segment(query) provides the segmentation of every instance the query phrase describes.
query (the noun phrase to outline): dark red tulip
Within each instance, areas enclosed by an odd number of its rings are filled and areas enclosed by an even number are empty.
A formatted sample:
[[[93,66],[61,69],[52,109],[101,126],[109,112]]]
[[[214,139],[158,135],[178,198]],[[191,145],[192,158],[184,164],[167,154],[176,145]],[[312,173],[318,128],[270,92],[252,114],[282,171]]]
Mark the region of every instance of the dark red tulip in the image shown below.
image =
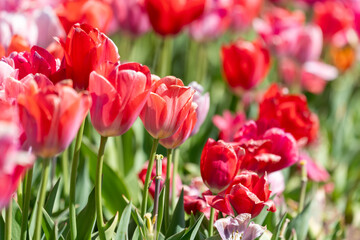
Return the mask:
[[[213,139],[209,138],[203,149],[201,157],[200,168],[202,178],[204,183],[209,188],[212,193],[218,193],[226,189],[231,183],[235,177],[238,171],[242,161],[242,158],[245,152],[241,147],[231,145],[221,140],[217,142]]]
[[[276,212],[276,208],[272,200],[269,200],[270,195],[269,184],[266,175],[264,175],[260,178],[256,173],[248,171],[244,171],[237,175],[232,183],[226,190],[222,192],[217,195],[212,195],[209,191],[203,194],[204,196],[209,204],[209,205],[218,210],[224,214],[235,216],[242,213],[247,213],[251,214],[251,218],[256,217],[262,210],[264,206],[268,206],[268,211]]]
[[[140,115],[140,117],[146,129],[152,137],[157,139],[168,138],[178,131],[186,119],[192,106],[192,101],[195,90],[189,87],[185,87],[183,83],[180,79],[170,76],[159,79],[154,75],[152,90],[148,99]]]
[[[67,37],[66,41],[63,45],[65,54],[66,72],[66,77],[73,80],[74,84],[74,88],[82,90],[83,89],[87,89],[89,84],[89,76],[92,71],[97,69],[101,64],[108,62],[116,63],[120,57],[116,45],[104,34],[97,29],[85,24],[75,24],[71,29]]]
[[[54,156],[65,150],[73,140],[91,105],[91,99],[89,95],[85,93],[77,93],[72,87],[71,81],[61,82],[55,85],[39,88],[35,81],[31,81],[24,93],[20,94],[17,99],[19,108],[19,116],[20,122],[25,132],[26,138],[24,145],[26,147],[31,147],[35,155],[45,158]]]
[[[107,66],[111,69],[106,69],[97,72],[93,71],[90,75],[89,89],[92,99],[92,105],[90,110],[91,120],[94,127],[102,136],[116,136],[121,135],[129,129],[139,115],[149,95],[151,88],[151,76],[149,68],[136,63],[126,63],[124,64],[110,64]]]
[[[318,134],[319,122],[317,115],[311,112],[308,107],[306,97],[303,95],[284,94],[282,89],[275,84],[267,90],[259,107],[259,119],[262,119],[270,121],[276,121],[279,127],[292,134],[297,141],[301,140],[302,143],[309,143],[315,140]]]
[[[163,36],[168,35],[173,35],[179,33],[183,28],[185,26],[201,16],[204,12],[206,0],[145,0],[145,5],[149,16],[150,22],[153,27],[154,31]]]
[[[226,81],[234,93],[238,93],[244,90],[250,90],[261,82],[265,77],[269,69],[270,63],[270,55],[268,50],[261,45],[260,41],[255,41],[251,42],[239,40],[234,43],[222,47],[222,65],[225,78]]]

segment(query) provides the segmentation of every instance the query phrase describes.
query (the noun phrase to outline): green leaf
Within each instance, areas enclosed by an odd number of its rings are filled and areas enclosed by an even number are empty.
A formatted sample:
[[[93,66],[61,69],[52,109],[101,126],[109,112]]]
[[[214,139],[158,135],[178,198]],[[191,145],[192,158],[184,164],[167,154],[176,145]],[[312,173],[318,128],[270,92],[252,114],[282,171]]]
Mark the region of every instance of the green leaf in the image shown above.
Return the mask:
[[[19,206],[15,200],[12,200],[12,218],[11,235],[11,239],[20,239],[21,234],[21,230],[22,214]]]
[[[88,200],[87,204],[78,215],[76,220],[77,222],[77,235],[78,239],[91,239],[91,233],[93,229],[96,217],[95,204],[95,189],[93,189],[88,198]]]
[[[46,202],[44,208],[49,215],[52,216],[53,209],[55,201],[60,191],[59,192],[59,187],[61,179],[62,178],[59,178],[54,186],[50,192]]]
[[[119,198],[119,196],[124,195],[129,199],[129,191],[123,179],[120,175],[115,172],[105,163],[103,166],[103,175],[102,192],[102,196],[104,200],[104,204],[107,208],[112,214],[116,214],[116,212],[122,212],[127,205],[123,198]],[[97,155],[94,148],[86,137],[84,137],[83,142],[81,149],[82,153],[88,157],[90,176],[93,182],[95,181],[96,169],[97,159]],[[116,201],[113,199],[119,199]]]
[[[184,205],[184,201],[183,196],[184,198],[184,193],[182,189],[182,191],[178,201],[174,211],[172,217],[169,227],[167,230],[166,237],[169,237],[181,231],[185,228],[185,220]]]
[[[272,240],[276,240],[279,239],[280,234],[281,230],[282,227],[287,215],[287,213],[285,213],[278,224],[277,223],[276,230],[273,235],[272,238]]]
[[[204,214],[202,214],[197,220],[193,226],[192,224],[192,226],[187,232],[181,239],[182,240],[194,240],[197,234],[202,222],[204,218]]]
[[[210,237],[205,240],[221,240],[221,239],[220,235],[216,235],[211,237]]]
[[[53,221],[49,215],[43,207],[42,211],[43,215],[41,226],[42,224],[42,230],[44,231],[46,239],[53,240],[54,240],[53,232],[54,230],[54,226],[55,226]]]
[[[113,239],[114,237],[114,235],[116,227],[118,224],[119,213],[117,212],[113,218],[106,223],[105,228],[106,229],[105,232],[106,239]]]
[[[306,206],[301,213],[296,216],[289,224],[287,228],[286,237],[286,239],[289,239],[293,228],[296,232],[296,236],[298,240],[305,240],[306,238],[309,227],[309,220],[311,216],[311,207],[312,209],[311,200]]]
[[[130,220],[131,214],[131,201],[124,210],[121,216],[117,231],[116,237],[115,240],[128,240],[128,228]]]
[[[139,228],[138,226],[135,230],[133,235],[132,240],[136,240],[140,239],[140,233]]]
[[[165,239],[170,240],[179,240],[185,235],[186,231],[186,229],[181,230],[183,231],[178,232],[171,236]]]
[[[5,239],[5,222],[2,215],[0,213],[0,239]]]
[[[157,222],[156,230],[157,236],[157,240],[159,235],[159,234],[161,230],[162,223],[164,212],[165,193],[165,187],[163,187],[161,191],[159,196],[159,200]]]
[[[261,225],[263,225],[264,222],[269,213],[268,208],[267,206],[264,206],[262,210],[258,216],[257,216],[253,219],[254,223]],[[275,195],[270,198],[272,201],[273,199],[275,196]]]

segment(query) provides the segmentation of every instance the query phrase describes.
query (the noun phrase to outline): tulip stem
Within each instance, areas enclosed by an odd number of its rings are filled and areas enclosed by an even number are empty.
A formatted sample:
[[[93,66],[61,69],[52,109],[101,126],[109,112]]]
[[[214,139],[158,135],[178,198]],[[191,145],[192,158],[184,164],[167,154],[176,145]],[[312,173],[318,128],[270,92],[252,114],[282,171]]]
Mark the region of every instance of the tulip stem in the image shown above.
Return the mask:
[[[155,156],[159,140],[160,139],[153,139],[153,143],[150,155],[149,162],[146,175],[145,181],[144,183],[143,196],[141,208],[141,214],[142,218],[145,214],[147,209],[148,189],[149,187],[151,174],[154,163]]]
[[[304,208],[306,192],[307,180],[307,176],[306,163],[305,161],[301,161],[300,163],[301,167],[301,187],[300,198],[298,211],[299,213],[302,212],[303,208]]]
[[[210,212],[209,227],[209,237],[212,237],[213,235],[213,226],[214,220],[215,210],[212,206]]]
[[[46,192],[46,188],[48,180],[50,169],[50,158],[47,158],[43,160],[42,176],[40,190],[39,198],[37,206],[36,217],[35,228],[33,240],[40,240],[41,238],[41,226],[43,214],[43,207],[45,200]]]
[[[78,131],[76,139],[74,152],[72,162],[71,174],[70,185],[70,202],[69,206],[70,222],[70,232],[71,240],[75,240],[77,238],[76,217],[75,198],[76,188],[76,184],[77,170],[79,158],[80,149],[82,141],[83,131],[84,133],[85,120],[84,120],[80,127],[79,131]]]
[[[69,170],[68,147],[62,154],[61,158],[62,170],[62,176],[64,184],[63,189],[64,196],[66,201],[67,201],[69,194],[69,176],[68,172]]]
[[[176,196],[176,178],[178,170],[178,166],[180,150],[177,148],[175,149],[174,150],[173,166],[173,170],[172,179],[173,179],[172,183],[172,187],[173,191],[172,190],[171,206],[174,210],[176,201],[175,202]]]
[[[6,217],[5,222],[6,220],[5,229],[5,240],[11,240],[11,234],[12,218],[12,198],[11,198],[8,205],[6,209],[5,216]]]
[[[170,186],[171,180],[170,182],[171,174],[171,167],[173,155],[174,150],[172,149],[167,149],[167,166],[165,184],[166,188],[165,195],[165,202],[164,209],[165,213],[164,215],[165,229],[167,230],[169,222],[170,222]],[[174,183],[174,180],[173,181]]]
[[[26,239],[26,235],[28,224],[28,213],[30,204],[31,192],[31,188],[33,172],[33,168],[32,168],[28,170],[24,183],[26,187],[25,192],[25,196],[23,206],[21,230],[21,235],[20,240],[24,240]]]
[[[157,69],[157,73],[158,73],[160,77],[164,77],[170,74],[171,68],[172,57],[173,39],[172,37],[166,37],[164,38],[163,38],[161,43],[162,47],[161,52],[160,59],[158,63]]]
[[[206,78],[207,68],[207,56],[206,47],[204,43],[200,44],[199,43],[198,54],[198,63],[199,65],[197,70],[196,81],[201,84],[204,80]]]
[[[104,157],[105,146],[108,138],[103,136],[101,136],[101,140],[99,149],[98,153],[98,157],[96,173],[95,186],[95,194],[96,208],[97,220],[97,224],[99,235],[101,240],[106,240],[104,228],[104,224],[102,208],[101,188],[102,180],[102,171],[103,167]]]
[[[158,212],[159,200],[160,186],[162,178],[162,162],[163,156],[161,155],[156,155],[156,167],[155,184],[154,203],[153,214],[153,218],[155,218],[155,226],[157,226],[157,224],[158,218],[157,220]],[[158,236],[158,234],[156,231],[156,236]]]

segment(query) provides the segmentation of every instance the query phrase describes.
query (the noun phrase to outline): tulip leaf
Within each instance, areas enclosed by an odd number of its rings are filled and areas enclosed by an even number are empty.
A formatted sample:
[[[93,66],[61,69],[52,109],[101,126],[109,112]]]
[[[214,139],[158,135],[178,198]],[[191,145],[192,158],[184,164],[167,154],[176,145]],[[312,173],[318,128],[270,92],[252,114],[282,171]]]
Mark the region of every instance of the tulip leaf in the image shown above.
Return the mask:
[[[161,191],[159,197],[158,213],[157,220],[156,233],[159,234],[161,230],[162,223],[164,212],[165,193],[165,186]],[[158,236],[157,237],[158,239]]]
[[[186,229],[181,230],[183,231],[178,232],[171,236],[165,239],[170,240],[178,240],[182,239],[182,238],[185,234],[186,233]]]
[[[0,239],[5,239],[5,222],[2,215],[0,213]]]
[[[221,240],[221,239],[220,235],[216,235],[208,238],[205,239],[208,240]]]
[[[81,211],[78,215],[76,221],[77,219],[77,235],[78,239],[90,239],[91,237],[91,233],[93,229],[96,217],[95,206],[95,189],[93,189],[88,198],[88,200],[87,204]]]
[[[43,215],[42,222],[42,229],[44,232],[46,239],[52,240],[56,238],[55,237],[53,234],[55,225],[53,221],[49,215],[43,207],[42,211]]]
[[[182,240],[194,240],[197,235],[198,232],[202,222],[204,218],[204,214],[202,214],[197,220],[186,233],[181,239]]]
[[[106,239],[112,239],[114,238],[114,234],[116,227],[118,224],[119,213],[117,212],[113,218],[106,223],[105,228],[106,229],[105,232]]]
[[[166,237],[169,237],[181,231],[185,228],[185,224],[184,201],[184,193],[182,189],[182,191],[178,201],[174,211],[172,217],[169,227],[167,230],[166,235]]]
[[[21,234],[21,230],[22,214],[19,206],[15,200],[12,200],[12,216],[11,235],[11,239],[20,239]]]
[[[272,237],[272,240],[276,240],[279,239],[280,234],[281,230],[282,227],[285,220],[287,216],[287,213],[285,213],[279,222],[276,227],[276,229]]]
[[[139,229],[141,228],[137,227],[136,228],[133,234],[132,239],[132,240],[136,240],[140,239],[140,235],[139,231],[140,233]]]
[[[59,192],[59,187],[61,180],[61,178],[59,178],[54,186],[51,190],[48,197],[44,208],[49,215],[52,216],[53,209],[55,201],[60,191]]]
[[[123,198],[119,198],[119,196],[124,195],[129,198],[129,191],[126,185],[124,180],[105,163],[104,162],[103,169],[102,196],[104,200],[104,204],[112,214],[117,214],[115,213],[119,211],[123,211],[127,205]],[[81,149],[84,154],[88,157],[90,176],[93,181],[95,181],[97,159],[97,155],[93,149],[89,140],[84,137],[83,142]],[[119,199],[115,202],[114,199]]]
[[[293,228],[296,232],[296,236],[298,240],[305,240],[308,232],[309,226],[309,220],[311,216],[312,211],[310,210],[312,209],[311,200],[305,207],[302,212],[297,215],[289,224],[287,228],[286,237],[286,239],[289,239],[291,235]]]
[[[131,201],[126,207],[123,212],[120,219],[115,240],[128,240],[128,230],[131,214]]]

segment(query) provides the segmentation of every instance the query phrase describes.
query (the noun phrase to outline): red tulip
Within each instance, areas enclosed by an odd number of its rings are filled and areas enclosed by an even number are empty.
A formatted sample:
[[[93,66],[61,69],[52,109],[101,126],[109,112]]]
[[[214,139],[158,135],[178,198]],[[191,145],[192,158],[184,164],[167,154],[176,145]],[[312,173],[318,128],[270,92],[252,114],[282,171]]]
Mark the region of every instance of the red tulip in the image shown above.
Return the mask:
[[[258,173],[273,172],[286,168],[296,163],[299,159],[297,143],[293,136],[289,133],[285,132],[281,129],[271,126],[271,123],[260,121],[256,122],[251,120],[244,124],[244,126],[235,134],[234,143],[245,149],[246,153],[241,165],[240,169],[254,171]]]
[[[154,31],[161,35],[171,35],[179,33],[183,28],[184,26],[189,24],[193,21],[198,18],[203,14],[205,7],[206,0],[145,0],[146,8],[149,16],[150,22],[153,27]]]
[[[179,146],[188,139],[191,133],[194,128],[197,121],[197,118],[196,109],[198,106],[194,103],[193,103],[185,120],[179,129],[171,136],[167,138],[160,139],[159,143],[163,146],[168,149],[173,149],[178,147]]]
[[[222,192],[217,195],[212,195],[210,191],[203,194],[209,204],[209,205],[225,214],[235,216],[242,213],[247,213],[251,214],[251,218],[256,217],[262,210],[265,206],[269,206],[268,211],[276,212],[276,208],[272,200],[269,200],[270,194],[271,193],[266,175],[264,175],[260,178],[255,172],[244,171],[237,175],[232,183],[226,190]]]
[[[70,1],[66,0],[61,4],[57,7],[56,12],[61,23],[67,34],[70,30],[74,23],[84,23],[89,24],[96,28],[100,29],[100,31],[106,32],[109,26],[113,16],[113,12],[110,5],[106,1],[94,0],[82,0]]]
[[[354,26],[354,15],[350,8],[345,7],[343,3],[335,1],[326,1],[324,2],[317,2],[314,6],[314,21],[321,29],[323,31],[324,39],[328,41],[337,33],[341,31],[345,30]]]
[[[52,157],[60,153],[67,148],[75,136],[89,109],[91,104],[91,99],[89,95],[85,93],[78,93],[73,89],[70,81],[57,83],[55,86],[49,86],[39,89],[34,80],[28,89],[18,97],[19,113],[20,122],[25,132],[26,138],[24,145],[27,147],[31,147],[33,152],[38,156],[45,158]]]
[[[77,89],[87,89],[89,82],[89,76],[92,71],[97,69],[101,64],[108,62],[117,62],[120,57],[116,46],[106,35],[86,24],[75,24],[71,29],[67,37],[66,41],[63,45],[65,53],[66,71],[66,76],[74,81],[74,87]]]
[[[226,82],[235,93],[241,92],[241,89],[249,90],[259,84],[265,77],[269,69],[270,63],[270,55],[268,50],[262,46],[259,41],[250,42],[241,40],[240,40],[227,46],[222,46],[222,64]]]
[[[292,134],[297,141],[302,140],[302,142],[309,143],[313,141],[317,138],[319,124],[317,115],[311,112],[308,107],[306,97],[303,95],[298,95],[284,94],[278,86],[274,84],[267,90],[259,107],[259,119],[262,119],[276,122],[279,127]]]
[[[203,149],[201,157],[200,168],[202,178],[205,185],[209,188],[212,193],[218,193],[226,189],[231,183],[237,174],[242,161],[242,158],[245,153],[241,147],[235,146],[228,144],[221,140],[217,142],[213,139],[209,138]]]
[[[129,129],[139,115],[149,95],[151,88],[151,76],[149,68],[136,63],[126,63],[124,64],[110,64],[110,69],[102,72],[96,72],[94,71],[90,74],[89,89],[92,99],[92,105],[90,110],[91,120],[94,127],[102,136],[116,136],[121,135]]]
[[[263,0],[234,0],[234,2],[231,11],[232,24],[232,28],[235,30],[240,31],[250,26],[254,18],[256,18],[259,14],[261,10],[262,6],[264,2]]]
[[[217,115],[214,116],[212,120],[214,125],[218,128],[220,132],[219,135],[219,139],[223,140],[227,142],[232,142],[234,139],[234,133],[236,133],[243,125],[245,123],[246,117],[243,113],[237,113],[233,115],[232,115],[230,111],[226,110],[223,112],[223,116]]]
[[[139,172],[138,176],[140,180],[141,180],[143,184],[145,183],[145,179],[148,168],[148,160],[144,165],[141,171]],[[176,189],[177,197],[180,193],[182,188],[182,184],[181,179],[179,175],[177,175],[175,179],[176,183]],[[162,161],[162,177],[165,178],[167,169],[167,158],[165,157]],[[149,193],[150,193],[152,197],[154,197],[155,191],[155,181],[152,181],[152,182],[149,188]],[[151,172],[151,179],[154,179],[156,175],[156,167],[155,164]],[[173,165],[171,164],[170,172],[170,176],[172,176],[173,176]],[[172,181],[173,181],[172,177],[171,177],[170,182],[170,191],[172,191]],[[164,181],[161,181],[161,185],[160,190],[164,185]],[[170,196],[172,196],[171,193]]]
[[[189,87],[185,87],[183,83],[180,79],[170,76],[157,80],[153,76],[153,86],[149,97],[143,109],[140,114],[140,117],[146,129],[152,137],[158,139],[167,138],[173,135],[179,129],[186,119],[188,115],[189,111],[192,106],[192,101],[195,91]]]

